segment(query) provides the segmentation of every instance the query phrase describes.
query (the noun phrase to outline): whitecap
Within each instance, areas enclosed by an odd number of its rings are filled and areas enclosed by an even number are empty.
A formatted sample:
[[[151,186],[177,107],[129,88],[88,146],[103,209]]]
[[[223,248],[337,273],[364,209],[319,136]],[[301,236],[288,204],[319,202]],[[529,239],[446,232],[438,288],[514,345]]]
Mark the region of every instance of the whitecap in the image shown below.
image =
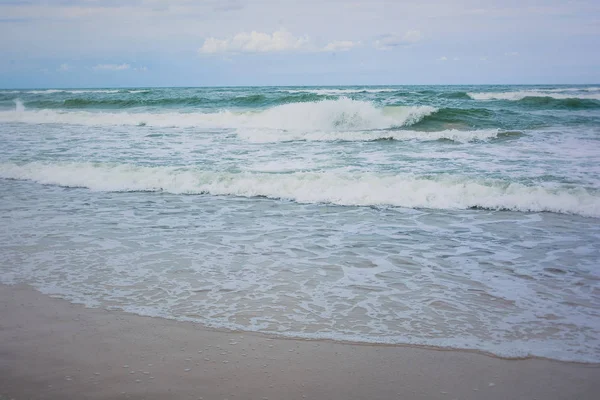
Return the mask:
[[[349,206],[392,206],[408,208],[453,209],[476,208],[530,212],[550,212],[572,214],[600,218],[600,194],[582,187],[568,187],[540,184],[532,186],[500,180],[482,179],[451,175],[442,175],[431,177],[406,174],[379,174],[371,172],[354,172],[343,169],[318,172],[299,172],[279,174],[246,172],[236,173],[209,171],[185,167],[144,167],[126,164],[55,163],[51,164],[36,162],[22,165],[12,164],[0,164],[0,177],[68,187],[80,187],[98,191],[161,191],[180,194],[230,195],[244,197],[263,197],[295,201],[301,203],[325,203]]]

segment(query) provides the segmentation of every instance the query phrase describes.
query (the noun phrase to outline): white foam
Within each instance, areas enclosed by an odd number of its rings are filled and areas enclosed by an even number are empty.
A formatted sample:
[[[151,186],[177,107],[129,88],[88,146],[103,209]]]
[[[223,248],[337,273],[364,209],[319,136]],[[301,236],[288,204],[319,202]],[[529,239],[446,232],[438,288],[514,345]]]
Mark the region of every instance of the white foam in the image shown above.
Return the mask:
[[[482,141],[497,138],[500,131],[499,129],[487,129],[467,131],[463,131],[454,129],[448,130],[428,132],[408,130],[397,130],[345,131],[292,131],[270,130],[258,130],[244,129],[237,132],[238,136],[243,139],[251,142],[260,143],[290,141],[371,141],[388,139],[404,141],[408,140],[423,141],[432,141],[444,139],[465,143],[478,140]]]
[[[580,87],[578,88],[570,88],[550,89],[543,89],[543,91],[554,92],[591,92],[600,91],[600,87]]]
[[[600,217],[600,195],[580,187],[572,188],[545,185],[531,186],[497,180],[479,180],[462,176],[442,175],[433,178],[421,177],[407,174],[385,175],[344,170],[332,170],[324,172],[299,172],[284,174],[256,173],[247,172],[235,173],[205,171],[193,168],[159,167],[144,167],[120,164],[115,165],[80,163],[48,164],[35,162],[23,165],[0,164],[0,177],[14,179],[35,181],[40,183],[72,187],[83,187],[98,191],[162,191],[180,194],[232,195],[246,197],[264,196],[269,198],[293,200],[302,203],[325,203],[360,206],[394,206],[410,208],[461,209],[476,207],[488,209],[506,209],[518,211],[544,211]]]
[[[295,103],[280,105],[259,113],[245,114],[239,117],[237,122],[242,122],[237,126],[292,130],[317,130],[322,129],[345,130],[381,129],[414,124],[426,116],[436,112],[437,108],[426,106],[402,106],[378,108],[369,102],[353,100],[346,98],[342,98],[335,100],[326,100],[317,102]]]
[[[74,94],[89,93],[118,93],[122,91],[118,89],[106,89],[108,90],[100,89],[77,90],[55,89],[47,89],[45,90],[34,90],[22,91],[22,93],[33,94],[44,94],[67,93]]]
[[[227,128],[260,128],[290,130],[344,130],[383,129],[411,125],[438,110],[428,106],[398,106],[378,108],[369,102],[340,98],[342,99],[303,103],[294,103],[276,106],[260,112],[238,112],[224,111],[213,113],[141,113],[40,110],[28,110],[24,112],[4,111],[0,112],[0,122],[15,122],[39,124],[54,123],[84,125],[143,125],[163,127],[191,127],[195,126]]]
[[[130,93],[132,94],[149,92],[151,89],[78,89],[74,90],[60,89],[46,89],[42,90],[22,90],[0,91],[0,93],[12,93],[35,94],[44,95],[48,94],[65,93],[72,94],[95,93],[111,94],[118,93]]]
[[[600,100],[600,93],[593,93],[595,90],[588,90],[589,93],[578,93],[573,90],[560,90],[557,89],[553,90],[528,90],[505,92],[481,92],[477,93],[473,92],[467,93],[470,98],[477,100],[504,100],[517,101],[527,97],[548,97],[556,99],[569,99],[573,98],[582,99]]]
[[[343,95],[357,93],[379,93],[394,92],[399,91],[399,89],[389,88],[359,88],[329,89],[323,88],[325,89],[305,89],[287,90],[283,90],[284,92],[291,93],[311,93],[321,95]]]
[[[15,104],[15,112],[20,113],[24,112],[25,110],[25,108],[23,103],[20,99],[16,99],[14,100]]]

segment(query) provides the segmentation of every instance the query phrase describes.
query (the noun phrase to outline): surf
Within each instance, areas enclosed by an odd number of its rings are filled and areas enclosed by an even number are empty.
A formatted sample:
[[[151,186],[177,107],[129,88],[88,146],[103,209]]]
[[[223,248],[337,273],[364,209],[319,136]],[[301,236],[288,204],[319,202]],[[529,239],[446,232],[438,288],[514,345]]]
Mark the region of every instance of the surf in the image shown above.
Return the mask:
[[[573,90],[521,90],[519,91],[495,92],[468,92],[467,95],[474,100],[501,100],[518,101],[528,97],[545,98],[550,98],[560,100],[569,99],[600,100],[600,92],[594,91],[585,91],[581,92]]]
[[[438,131],[392,130],[387,129],[362,131],[289,131],[254,129],[242,129],[237,131],[238,137],[249,142],[258,143],[291,142],[295,141],[350,142],[395,141],[436,141],[445,140],[460,143],[464,143],[476,141],[487,141],[503,137],[520,136],[521,132],[514,131],[506,132],[499,129],[464,130],[451,129]]]
[[[84,125],[140,125],[166,127],[192,127],[196,126],[207,127],[232,128],[245,127],[290,130],[345,130],[382,129],[412,125],[416,123],[426,116],[436,112],[436,108],[429,106],[399,106],[377,107],[371,102],[342,98],[335,100],[326,100],[285,104],[263,109],[248,111],[223,110],[215,112],[116,112],[67,111],[46,109],[39,110],[20,108],[10,111],[0,111],[0,122],[14,122],[40,124],[54,123]]]
[[[200,194],[220,196],[260,197],[304,203],[329,204],[344,206],[385,206],[422,209],[460,210],[473,209],[504,210],[524,212],[551,212],[565,214],[576,214],[589,217],[600,217],[600,193],[596,190],[580,187],[548,185],[541,183],[530,185],[498,179],[481,179],[465,176],[446,174],[420,176],[411,174],[389,174],[342,169],[312,172],[272,173],[240,172],[236,173],[205,170],[194,167],[147,167],[127,164],[55,163],[34,162],[25,164],[0,163],[0,177],[5,179],[28,180],[43,184],[111,192],[165,192],[177,194]]]

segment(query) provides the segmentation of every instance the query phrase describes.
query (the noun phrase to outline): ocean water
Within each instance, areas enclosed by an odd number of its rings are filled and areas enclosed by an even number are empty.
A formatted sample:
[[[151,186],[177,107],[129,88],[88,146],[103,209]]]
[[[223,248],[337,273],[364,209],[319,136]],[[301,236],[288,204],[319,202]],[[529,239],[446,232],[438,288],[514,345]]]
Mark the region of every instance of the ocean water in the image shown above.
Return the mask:
[[[395,344],[415,344],[484,351],[505,357],[536,357],[600,363],[600,85],[580,86],[437,86],[181,88],[58,90],[1,90],[0,98],[0,283],[27,283],[44,292],[86,305],[195,322],[209,326],[295,337]]]

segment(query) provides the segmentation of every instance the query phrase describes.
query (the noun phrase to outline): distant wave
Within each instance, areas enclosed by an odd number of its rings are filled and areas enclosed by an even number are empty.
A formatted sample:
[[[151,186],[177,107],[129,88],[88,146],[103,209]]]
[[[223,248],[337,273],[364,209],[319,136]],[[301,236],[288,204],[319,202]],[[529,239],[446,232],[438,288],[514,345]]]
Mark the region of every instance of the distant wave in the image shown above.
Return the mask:
[[[377,93],[396,92],[402,90],[397,88],[330,88],[310,89],[287,89],[281,90],[288,93],[311,93],[321,95],[344,95],[356,93]]]
[[[121,98],[92,98],[88,97],[84,98],[69,98],[62,100],[36,100],[28,101],[24,104],[29,108],[42,109],[117,109],[139,107],[167,107],[182,106],[243,107],[264,106],[284,104],[296,102],[312,102],[330,98],[331,97],[307,93],[302,93],[293,95],[289,94],[278,96],[273,98],[262,94],[258,94],[218,98],[212,98],[199,96],[177,97],[151,98],[144,96]]]
[[[227,128],[260,128],[290,130],[358,130],[385,129],[415,124],[423,118],[437,111],[433,106],[394,106],[379,108],[369,102],[341,98],[336,100],[328,100],[283,104],[260,111],[242,112],[225,111],[210,113],[191,112],[187,113],[172,112],[148,113],[68,111],[48,110],[27,110],[19,107],[14,111],[0,111],[0,122],[17,122],[39,124],[54,123],[84,125],[144,125],[166,127],[188,127],[197,126]]]
[[[152,89],[79,89],[75,90],[61,89],[44,89],[42,90],[13,90],[8,92],[4,91],[4,93],[11,93],[34,94],[39,94],[43,95],[48,94],[66,93],[71,94],[96,93],[110,94],[119,93],[130,93],[132,94],[150,92]]]
[[[452,99],[471,99],[471,96],[466,92],[440,92],[442,93],[437,93],[437,97]]]
[[[575,87],[571,88],[564,88],[546,89],[542,89],[543,91],[550,92],[600,92],[600,87]]]
[[[595,109],[600,108],[600,100],[588,99],[574,98],[556,99],[552,97],[526,97],[517,101],[520,105],[538,108],[563,109],[569,110],[570,109]]]
[[[145,167],[121,164],[115,165],[83,163],[59,163],[49,164],[36,162],[22,165],[10,164],[0,164],[0,177],[8,179],[29,180],[45,184],[87,188],[98,191],[160,191],[181,194],[229,195],[247,197],[264,197],[290,200],[302,203],[326,203],[351,206],[393,206],[411,208],[458,209],[480,208],[484,209],[565,213],[600,218],[600,193],[579,187],[547,186],[543,185],[529,186],[512,182],[447,175],[433,177],[417,176],[407,174],[387,175],[364,172],[350,172],[346,170],[336,170],[320,172],[299,172],[283,174],[245,172],[239,173],[218,172],[182,167]]]
[[[211,104],[211,99],[195,96],[175,98],[166,98],[150,99],[142,97],[134,98],[106,98],[102,99],[86,98],[76,98],[61,100],[43,100],[29,101],[24,104],[29,108],[33,108],[42,109],[46,108],[51,109],[84,109],[88,108],[109,109],[117,109],[148,106],[190,106]],[[265,100],[260,94],[230,99],[230,103],[239,105],[256,103]]]
[[[477,100],[501,100],[518,101],[527,98],[549,98],[561,100],[562,99],[573,99],[596,100],[600,100],[600,93],[595,90],[588,90],[582,93],[578,90],[574,89],[569,90],[565,89],[557,90],[528,90],[505,92],[471,92],[467,93],[470,98]]]

